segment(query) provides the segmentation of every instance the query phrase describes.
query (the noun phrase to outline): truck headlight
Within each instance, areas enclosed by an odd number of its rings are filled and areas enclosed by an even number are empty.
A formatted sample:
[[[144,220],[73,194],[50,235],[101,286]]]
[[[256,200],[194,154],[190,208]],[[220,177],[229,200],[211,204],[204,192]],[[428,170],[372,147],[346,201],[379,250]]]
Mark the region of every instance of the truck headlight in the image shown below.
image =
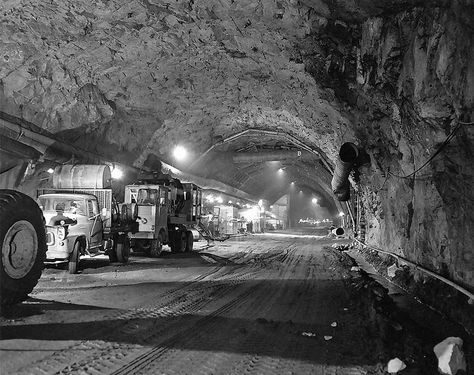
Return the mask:
[[[65,227],[59,227],[57,228],[57,232],[58,240],[60,240],[61,241],[65,239],[66,235],[66,231]]]

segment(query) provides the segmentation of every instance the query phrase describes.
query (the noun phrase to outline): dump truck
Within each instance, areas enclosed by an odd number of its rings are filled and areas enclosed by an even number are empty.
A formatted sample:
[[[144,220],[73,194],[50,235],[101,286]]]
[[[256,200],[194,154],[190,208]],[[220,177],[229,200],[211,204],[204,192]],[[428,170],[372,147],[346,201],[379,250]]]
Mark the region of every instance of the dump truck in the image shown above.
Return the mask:
[[[169,245],[172,252],[183,252],[192,250],[194,241],[192,229],[196,228],[201,218],[202,200],[202,189],[193,183],[183,183],[178,179],[165,174],[154,177],[139,180],[137,183],[125,186],[125,203],[133,209],[138,225],[138,230],[130,235],[131,245],[134,251],[142,251],[151,256],[155,257],[160,255],[164,245]]]
[[[40,208],[32,198],[20,192],[8,189],[0,189],[0,243],[2,252],[0,259],[0,306],[14,304],[24,301],[36,285],[42,273],[47,248],[44,221]]]
[[[111,262],[127,263],[130,252],[129,234],[135,232],[138,228],[138,223],[129,213],[131,208],[116,201],[111,186],[111,174],[108,165],[63,165],[55,168],[53,174],[53,188],[38,190],[38,203],[43,213],[46,224],[46,237],[47,245],[46,264],[68,262],[68,272],[72,274],[77,272],[81,256],[88,256],[92,257],[103,254],[107,254]]]

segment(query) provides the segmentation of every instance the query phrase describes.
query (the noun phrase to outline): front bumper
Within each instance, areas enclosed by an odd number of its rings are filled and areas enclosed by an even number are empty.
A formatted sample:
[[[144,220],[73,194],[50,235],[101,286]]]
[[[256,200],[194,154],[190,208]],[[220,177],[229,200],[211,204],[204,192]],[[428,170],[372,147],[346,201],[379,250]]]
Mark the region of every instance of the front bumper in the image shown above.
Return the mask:
[[[56,260],[64,261],[69,259],[69,242],[67,238],[66,239],[62,241],[58,241],[52,245],[48,245],[48,248],[46,254],[46,261],[58,261]]]

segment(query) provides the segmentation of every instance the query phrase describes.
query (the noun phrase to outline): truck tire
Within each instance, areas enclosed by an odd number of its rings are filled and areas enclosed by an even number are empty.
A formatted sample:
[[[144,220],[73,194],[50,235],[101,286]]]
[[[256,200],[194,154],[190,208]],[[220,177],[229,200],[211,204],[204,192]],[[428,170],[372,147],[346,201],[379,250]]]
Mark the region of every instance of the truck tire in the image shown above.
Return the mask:
[[[6,305],[18,303],[26,299],[28,295],[36,285],[43,269],[46,256],[46,234],[42,212],[34,200],[25,194],[16,191],[0,189],[0,244],[2,253],[0,259],[0,305]]]
[[[191,252],[193,251],[193,247],[194,237],[192,232],[191,231],[187,231],[186,234],[186,247],[185,251],[187,252]]]
[[[130,253],[130,243],[127,237],[118,241],[116,247],[116,258],[118,262],[123,263],[127,263],[129,259]]]
[[[74,245],[73,251],[71,253],[69,259],[68,266],[68,270],[69,274],[76,274],[78,270],[79,267],[80,257],[82,250],[82,245],[80,241],[76,241]]]
[[[111,246],[108,247],[107,253],[109,258],[109,262],[112,263],[114,263],[118,261],[116,253],[116,248],[117,242],[115,238],[110,240],[111,242]]]
[[[150,249],[150,256],[153,257],[157,257],[161,254],[162,250],[163,242],[161,231],[158,235],[157,239],[152,240],[151,246]]]
[[[174,232],[173,237],[171,243],[171,248],[172,252],[181,253],[186,251],[187,241],[187,236],[186,234],[187,232],[183,230],[179,230],[179,231]]]

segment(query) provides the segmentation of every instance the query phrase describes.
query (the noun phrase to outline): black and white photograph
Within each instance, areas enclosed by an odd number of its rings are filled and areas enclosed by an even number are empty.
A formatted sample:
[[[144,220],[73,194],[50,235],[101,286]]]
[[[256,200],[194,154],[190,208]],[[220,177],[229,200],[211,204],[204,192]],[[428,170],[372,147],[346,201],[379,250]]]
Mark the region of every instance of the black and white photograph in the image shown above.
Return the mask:
[[[0,375],[474,375],[474,0],[0,0]]]

